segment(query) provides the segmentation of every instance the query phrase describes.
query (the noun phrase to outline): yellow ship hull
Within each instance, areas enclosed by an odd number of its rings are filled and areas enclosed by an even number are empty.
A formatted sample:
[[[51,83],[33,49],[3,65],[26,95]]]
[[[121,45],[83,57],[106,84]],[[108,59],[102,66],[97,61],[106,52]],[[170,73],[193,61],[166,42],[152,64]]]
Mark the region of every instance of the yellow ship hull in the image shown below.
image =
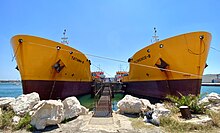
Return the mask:
[[[129,59],[130,65],[129,76],[123,79],[127,87],[125,92],[132,94],[163,99],[168,95],[174,95],[179,96],[179,92],[184,95],[193,94],[197,95],[200,94],[202,76],[204,70],[206,66],[206,62],[210,45],[211,39],[211,34],[207,32],[194,32],[185,34],[173,37],[157,42],[146,47],[142,49],[133,55],[133,57]]]
[[[69,96],[76,96],[89,93],[91,92],[91,81],[90,62],[84,54],[79,51],[75,49],[60,43],[45,39],[37,37],[25,35],[19,35],[12,37],[11,42],[14,52],[21,77],[22,81],[23,92],[24,94],[28,93],[35,92],[39,93],[41,99],[63,99]]]

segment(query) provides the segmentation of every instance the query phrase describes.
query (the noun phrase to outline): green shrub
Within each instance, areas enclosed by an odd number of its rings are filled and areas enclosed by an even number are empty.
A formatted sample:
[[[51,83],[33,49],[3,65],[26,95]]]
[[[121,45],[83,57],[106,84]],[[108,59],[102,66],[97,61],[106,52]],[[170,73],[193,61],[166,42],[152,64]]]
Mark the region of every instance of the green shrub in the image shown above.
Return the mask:
[[[190,109],[191,113],[200,114],[206,113],[205,112],[205,104],[200,104],[198,103],[200,98],[200,96],[197,96],[189,94],[190,95],[185,96],[181,94],[180,93],[180,97],[168,95],[166,98],[170,100],[170,101],[175,103],[175,105],[179,108],[181,106],[188,106]]]
[[[12,119],[15,115],[15,113],[11,110],[7,111],[3,111],[1,116],[0,117],[0,129],[4,129],[12,127]]]
[[[31,115],[30,117],[29,113],[26,113],[24,117],[22,118],[21,119],[17,125],[15,127],[16,131],[17,130],[29,127],[32,125],[30,125],[31,119]]]

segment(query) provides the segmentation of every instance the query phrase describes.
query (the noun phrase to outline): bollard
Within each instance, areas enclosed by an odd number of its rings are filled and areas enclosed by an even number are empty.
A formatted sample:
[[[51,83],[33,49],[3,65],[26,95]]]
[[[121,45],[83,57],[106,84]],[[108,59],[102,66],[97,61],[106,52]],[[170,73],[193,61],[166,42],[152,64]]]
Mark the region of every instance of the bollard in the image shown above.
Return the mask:
[[[182,117],[185,119],[191,119],[192,118],[189,107],[187,106],[181,106],[179,107]]]

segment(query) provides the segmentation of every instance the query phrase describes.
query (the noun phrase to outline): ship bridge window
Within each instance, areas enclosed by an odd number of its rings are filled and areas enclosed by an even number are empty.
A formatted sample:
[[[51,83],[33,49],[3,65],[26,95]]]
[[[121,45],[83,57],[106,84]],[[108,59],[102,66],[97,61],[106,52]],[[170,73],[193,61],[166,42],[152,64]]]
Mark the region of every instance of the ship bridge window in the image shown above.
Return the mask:
[[[96,76],[96,74],[94,73],[92,73],[92,76]]]

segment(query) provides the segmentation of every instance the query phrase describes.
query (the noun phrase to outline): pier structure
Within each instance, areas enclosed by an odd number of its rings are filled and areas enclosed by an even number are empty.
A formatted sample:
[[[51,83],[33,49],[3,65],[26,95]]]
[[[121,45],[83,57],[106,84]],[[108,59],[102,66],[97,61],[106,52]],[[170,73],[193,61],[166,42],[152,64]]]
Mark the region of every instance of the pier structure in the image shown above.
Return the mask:
[[[99,83],[95,82],[93,86],[93,90],[92,97],[95,97],[96,100],[93,117],[112,117],[112,98],[114,98],[114,92],[121,92],[121,90],[120,83],[116,82],[111,82]]]

